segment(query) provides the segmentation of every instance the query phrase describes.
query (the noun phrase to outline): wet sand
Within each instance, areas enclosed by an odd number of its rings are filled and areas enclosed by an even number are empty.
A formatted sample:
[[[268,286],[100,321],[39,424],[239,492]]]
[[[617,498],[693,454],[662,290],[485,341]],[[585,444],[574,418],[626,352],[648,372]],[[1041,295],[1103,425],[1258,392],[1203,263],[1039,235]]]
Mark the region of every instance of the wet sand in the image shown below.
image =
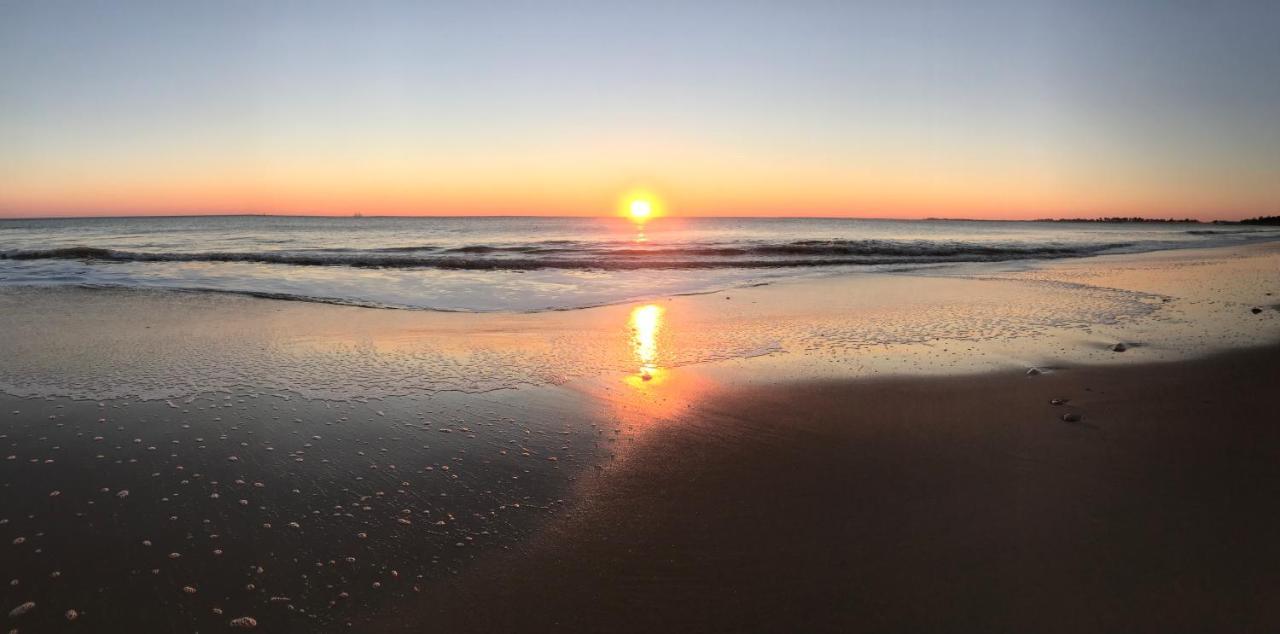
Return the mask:
[[[575,418],[565,399],[530,390],[483,399],[446,395],[431,399],[384,399],[374,402],[330,402],[242,390],[174,400],[75,401],[63,398],[0,398],[0,619],[21,631],[173,632],[226,630],[232,618],[250,617],[271,632],[343,631],[420,601],[423,583],[467,569],[478,553],[528,538],[561,504],[577,474],[592,465],[592,429],[569,430]],[[7,612],[29,602],[36,604],[28,613],[8,618]]]
[[[238,618],[253,618],[261,631],[918,631],[1275,630],[1280,523],[1270,506],[1280,491],[1280,412],[1270,394],[1280,382],[1280,243],[1062,262],[851,275],[570,312],[479,315],[380,310],[196,293],[74,288],[0,288],[0,611],[5,627],[30,631],[224,631]]]
[[[1275,631],[1280,624],[1280,418],[1280,347],[1274,346],[1179,363],[1067,368],[1037,376],[1006,372],[967,377],[818,382],[718,392],[687,412],[655,426],[614,466],[582,486],[587,502],[552,522],[536,539],[483,561],[465,575],[426,589],[433,599],[406,623],[425,622],[445,631],[1234,631]]]

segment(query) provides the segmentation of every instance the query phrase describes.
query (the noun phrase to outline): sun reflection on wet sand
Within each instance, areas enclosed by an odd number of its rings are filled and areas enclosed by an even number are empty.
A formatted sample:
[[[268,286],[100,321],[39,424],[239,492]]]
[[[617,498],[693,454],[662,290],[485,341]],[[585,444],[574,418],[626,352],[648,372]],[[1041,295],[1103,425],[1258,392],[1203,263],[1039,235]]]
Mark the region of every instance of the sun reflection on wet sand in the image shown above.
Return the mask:
[[[629,323],[632,332],[630,342],[633,353],[640,366],[637,374],[628,378],[634,383],[646,383],[659,379],[663,373],[658,364],[658,337],[662,324],[663,308],[653,303],[635,308],[631,313]]]
[[[625,341],[630,362],[637,368],[621,379],[629,389],[614,390],[600,383],[595,384],[599,389],[593,392],[607,408],[609,418],[619,425],[619,431],[626,434],[648,430],[656,423],[676,421],[694,404],[716,388],[715,382],[696,369],[689,367],[673,367],[672,363],[679,358],[678,351],[672,348],[674,340],[668,308],[655,304],[643,304],[631,309],[627,322],[627,336]]]

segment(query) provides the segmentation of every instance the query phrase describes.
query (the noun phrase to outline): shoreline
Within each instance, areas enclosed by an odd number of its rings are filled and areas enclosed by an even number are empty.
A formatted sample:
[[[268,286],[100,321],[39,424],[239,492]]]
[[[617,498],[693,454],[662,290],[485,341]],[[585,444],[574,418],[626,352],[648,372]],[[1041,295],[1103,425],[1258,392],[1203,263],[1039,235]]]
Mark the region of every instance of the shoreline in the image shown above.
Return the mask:
[[[220,387],[239,385],[333,400],[404,395],[428,396],[443,391],[482,392],[528,385],[561,385],[578,379],[636,377],[640,366],[668,369],[696,367],[727,381],[853,377],[898,374],[963,374],[981,370],[1106,361],[1123,363],[1188,358],[1280,337],[1280,312],[1273,310],[1280,285],[1280,242],[1243,247],[1060,261],[1045,266],[968,268],[961,274],[855,274],[580,310],[539,313],[459,313],[382,310],[203,293],[169,293],[165,291],[14,287],[0,288],[0,306],[11,327],[0,332],[0,348],[11,360],[0,372],[0,389],[19,395],[66,395],[78,398],[183,398],[197,385]],[[1130,347],[1122,356],[1109,351],[1116,342]],[[644,323],[635,322],[642,311],[653,311]],[[147,349],[143,364],[130,362]]]

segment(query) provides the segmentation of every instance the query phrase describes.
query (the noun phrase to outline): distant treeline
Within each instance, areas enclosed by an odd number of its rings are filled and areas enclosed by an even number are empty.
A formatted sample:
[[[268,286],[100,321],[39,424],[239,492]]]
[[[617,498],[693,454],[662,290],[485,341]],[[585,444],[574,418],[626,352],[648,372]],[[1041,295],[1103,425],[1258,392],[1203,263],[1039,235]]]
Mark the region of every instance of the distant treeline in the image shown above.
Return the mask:
[[[1189,218],[1178,219],[1174,218],[1118,217],[1102,217],[1100,218],[1045,218],[1033,220],[1029,222],[1086,223],[1171,223],[1194,224],[1206,224],[1206,221]],[[1237,221],[1219,220],[1208,221],[1211,225],[1251,225],[1280,226],[1280,216],[1262,216]],[[996,222],[996,220],[987,219],[941,218],[930,217],[925,219],[929,221],[984,222]]]
[[[1241,220],[1238,224],[1253,225],[1280,226],[1280,216],[1263,216],[1259,217]]]
[[[1179,219],[1169,218],[1165,219],[1138,217],[1105,217],[1101,218],[1049,218],[1037,220],[1040,222],[1077,222],[1082,223],[1086,222],[1091,223],[1181,223],[1200,224],[1200,220],[1189,218]]]

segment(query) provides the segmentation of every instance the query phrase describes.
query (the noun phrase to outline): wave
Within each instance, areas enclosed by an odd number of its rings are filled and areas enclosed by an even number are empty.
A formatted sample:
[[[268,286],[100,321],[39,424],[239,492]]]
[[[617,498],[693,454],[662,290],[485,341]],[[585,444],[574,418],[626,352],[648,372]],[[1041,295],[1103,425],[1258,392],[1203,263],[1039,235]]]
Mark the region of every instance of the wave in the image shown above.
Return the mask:
[[[525,270],[550,269],[611,270],[660,269],[762,268],[996,261],[1077,257],[1133,246],[1132,242],[1073,246],[1056,245],[982,244],[951,242],[901,242],[870,240],[803,240],[781,243],[707,244],[672,247],[616,247],[606,243],[578,247],[533,245],[503,246],[477,245],[449,248],[426,246],[363,250],[232,252],[141,252],[82,246],[0,252],[0,259],[15,260],[67,259],[112,262],[235,262],[308,266],[341,266],[367,268],[427,268],[469,270]]]

